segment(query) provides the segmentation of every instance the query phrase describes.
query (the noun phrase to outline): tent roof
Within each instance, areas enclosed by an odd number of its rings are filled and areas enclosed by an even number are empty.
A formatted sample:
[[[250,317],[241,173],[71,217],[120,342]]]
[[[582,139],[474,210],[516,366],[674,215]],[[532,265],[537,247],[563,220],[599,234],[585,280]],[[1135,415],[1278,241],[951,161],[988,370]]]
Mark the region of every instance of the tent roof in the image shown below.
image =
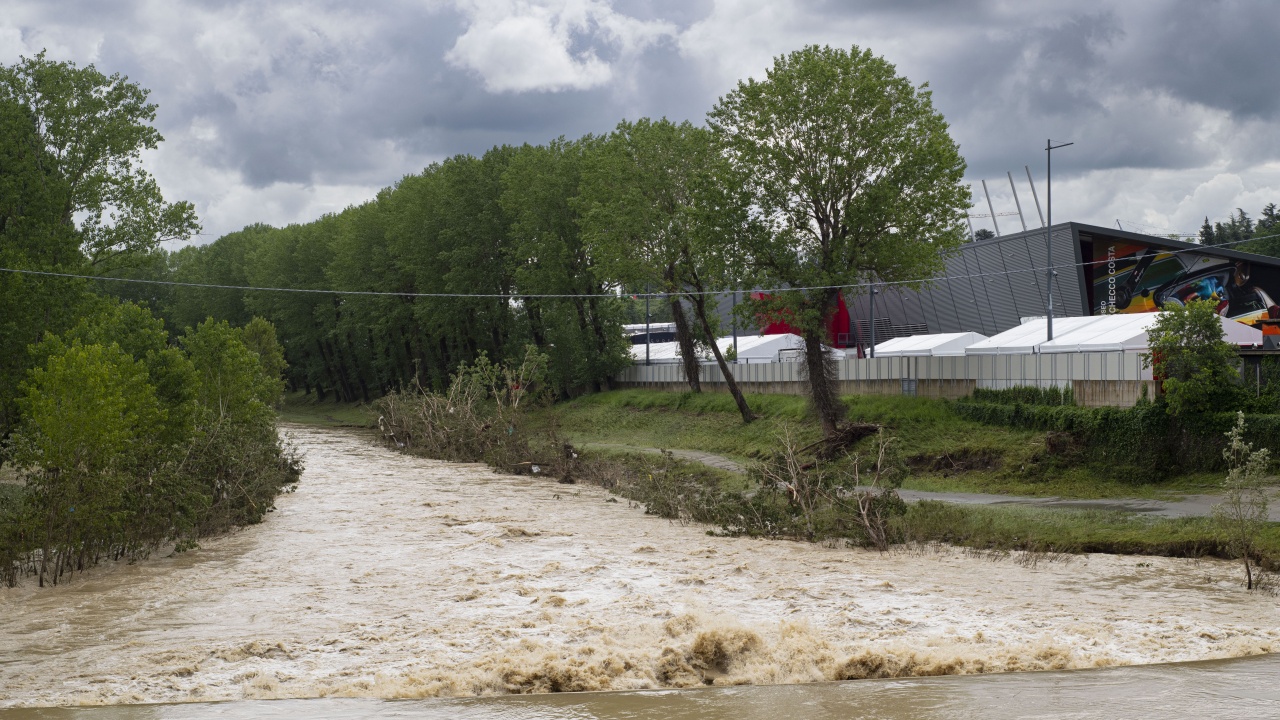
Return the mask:
[[[1055,318],[1055,336],[1053,341],[1046,341],[1047,330],[1045,318],[1038,318],[966,348],[967,354],[1011,354],[1092,352],[1144,352],[1149,349],[1148,330],[1158,321],[1159,313],[1134,313],[1113,315]],[[1224,317],[1219,317],[1227,341],[1234,344],[1249,345],[1261,343],[1261,331]]]
[[[740,360],[754,359],[759,360],[775,360],[780,350],[803,348],[803,339],[793,334],[776,334],[759,336],[738,336],[737,341],[737,355]],[[720,348],[722,353],[733,347],[734,342],[732,337],[722,337],[717,339],[717,344]]]
[[[1034,318],[1020,325],[973,344],[965,349],[965,354],[1030,354],[1036,352],[1039,345],[1045,341],[1047,335],[1046,318]],[[1055,319],[1055,334],[1064,334],[1095,318],[1089,317],[1064,317]]]
[[[874,347],[875,357],[921,356],[962,355],[968,346],[988,338],[976,332],[963,332],[908,336],[891,339]]]
[[[764,336],[744,335],[737,337],[737,355],[740,362],[773,362],[778,360],[778,353],[783,350],[803,349],[804,343],[802,338],[793,334],[777,334]],[[678,344],[674,342],[648,344],[650,361],[654,363],[671,363],[678,362],[680,357]],[[631,355],[634,361],[642,363],[645,359],[646,345],[642,343],[630,346]],[[722,337],[717,339],[717,344],[723,354],[733,347],[734,341],[732,337]]]

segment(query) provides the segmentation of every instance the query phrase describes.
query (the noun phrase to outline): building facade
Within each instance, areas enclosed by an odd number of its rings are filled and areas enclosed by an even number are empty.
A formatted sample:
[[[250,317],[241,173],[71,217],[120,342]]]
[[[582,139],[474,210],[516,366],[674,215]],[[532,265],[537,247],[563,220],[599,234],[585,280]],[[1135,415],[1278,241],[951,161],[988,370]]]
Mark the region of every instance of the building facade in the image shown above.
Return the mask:
[[[1053,317],[1158,311],[1164,307],[1200,299],[1216,302],[1219,314],[1251,324],[1280,316],[1280,259],[1079,223],[1065,223],[1052,226]],[[874,314],[869,287],[847,293],[852,338],[860,347],[869,344],[873,322],[877,342],[895,337],[931,333],[977,332],[989,336],[1019,325],[1024,317],[1046,316],[1049,254],[1045,228],[968,243],[948,260],[944,277],[919,286],[881,286],[874,298]]]

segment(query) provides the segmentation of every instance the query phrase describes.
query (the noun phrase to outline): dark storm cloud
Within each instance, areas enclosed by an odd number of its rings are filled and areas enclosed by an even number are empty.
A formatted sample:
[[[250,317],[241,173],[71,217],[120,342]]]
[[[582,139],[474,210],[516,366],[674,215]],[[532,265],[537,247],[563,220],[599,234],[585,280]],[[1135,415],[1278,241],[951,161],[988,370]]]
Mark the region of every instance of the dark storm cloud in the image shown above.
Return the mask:
[[[1148,30],[1151,41],[1130,59],[1127,66],[1139,83],[1157,86],[1182,99],[1221,109],[1241,117],[1272,116],[1280,105],[1280,80],[1276,72],[1276,60],[1280,55],[1280,17],[1274,4],[1265,2],[1206,2],[1202,0],[1181,0],[1152,20]]]
[[[1272,62],[1280,21],[1267,3],[1182,1],[1130,3],[1077,0],[954,2],[938,0],[811,0],[782,6],[763,0],[403,0],[360,6],[344,1],[251,3],[244,0],[188,0],[170,3],[18,0],[8,18],[0,15],[0,63],[45,46],[108,72],[121,72],[153,91],[160,129],[183,154],[183,173],[235,178],[246,188],[377,187],[456,152],[480,154],[490,147],[607,132],[622,118],[665,116],[697,123],[736,79],[761,75],[771,56],[811,43],[863,46],[884,55],[915,83],[927,81],[969,163],[971,178],[1003,178],[1005,170],[1041,163],[1046,136],[1078,143],[1054,158],[1064,175],[1125,168],[1172,172],[1249,167],[1280,157],[1280,131],[1274,118],[1280,94]],[[504,55],[503,39],[530,42]],[[282,207],[311,207],[295,198],[278,200]]]

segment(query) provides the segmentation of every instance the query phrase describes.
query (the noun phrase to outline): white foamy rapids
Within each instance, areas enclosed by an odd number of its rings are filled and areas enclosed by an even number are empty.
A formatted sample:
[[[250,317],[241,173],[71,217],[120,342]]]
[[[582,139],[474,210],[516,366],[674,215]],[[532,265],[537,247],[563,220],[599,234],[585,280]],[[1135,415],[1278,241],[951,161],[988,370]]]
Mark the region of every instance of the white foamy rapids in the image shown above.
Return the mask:
[[[705,527],[673,525],[594,488],[559,485],[544,479],[498,475],[485,468],[412,458],[373,446],[367,436],[347,431],[289,428],[306,455],[307,470],[296,493],[281,497],[268,521],[181,555],[91,571],[58,588],[0,590],[0,707],[332,696],[393,698],[754,683],[793,683],[836,679],[1087,667],[1231,657],[1268,652],[1280,646],[1276,597],[1244,593],[1236,565],[1221,562],[1095,555],[1029,566],[946,550],[882,554],[791,542],[710,537]]]

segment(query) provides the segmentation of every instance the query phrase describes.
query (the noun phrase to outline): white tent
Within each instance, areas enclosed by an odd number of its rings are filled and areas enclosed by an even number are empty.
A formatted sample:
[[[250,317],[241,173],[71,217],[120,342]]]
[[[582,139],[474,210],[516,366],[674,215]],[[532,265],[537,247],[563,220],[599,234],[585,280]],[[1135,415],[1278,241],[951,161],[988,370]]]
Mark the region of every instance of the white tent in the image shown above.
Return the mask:
[[[662,342],[664,343],[634,344],[629,347],[634,362],[638,364],[644,364],[646,360],[646,349],[648,353],[648,359],[651,364],[671,364],[679,362],[678,344],[674,342]]]
[[[803,350],[804,342],[800,336],[793,334],[777,334],[758,336],[739,336],[737,340],[737,357],[739,363],[763,363],[780,361],[779,353],[783,351],[785,360],[786,351]],[[717,343],[722,353],[728,353],[734,344],[732,337],[717,338]]]
[[[1060,335],[1055,333],[1054,341],[1041,343],[1038,351],[1042,353],[1086,352],[1147,352],[1149,348],[1148,330],[1155,325],[1159,317],[1159,313],[1138,313],[1095,317],[1092,322]],[[1262,342],[1261,331],[1239,322],[1219,316],[1225,341],[1238,345],[1256,345]]]
[[[737,341],[737,358],[739,363],[767,363],[799,359],[799,353],[803,350],[804,342],[800,336],[792,334],[777,334],[760,336],[738,336]],[[666,343],[652,343],[648,345],[649,358],[650,364],[667,364],[680,362],[679,345],[673,341]],[[646,357],[646,345],[642,343],[630,346],[632,358],[637,363],[644,364]],[[717,343],[722,353],[727,355],[735,343],[732,337],[717,338]],[[705,357],[700,358],[700,362],[713,362],[714,359],[708,351]]]
[[[965,349],[965,354],[973,355],[996,354],[1031,354],[1036,352],[1040,344],[1046,341],[1046,318],[1034,318],[1023,324],[973,344]],[[1055,335],[1064,334],[1094,319],[1090,317],[1064,317],[1054,319]]]
[[[1046,320],[1038,318],[970,346],[964,351],[968,354],[1012,354],[1102,352],[1145,352],[1149,349],[1148,330],[1158,321],[1158,313],[1131,314],[1054,318],[1054,341],[1047,341]],[[1262,336],[1259,330],[1224,317],[1219,317],[1226,341],[1238,345],[1262,344]]]
[[[963,333],[946,333],[898,337],[876,345],[874,351],[875,357],[934,356],[957,356],[965,354],[965,348],[988,338],[973,331]]]

